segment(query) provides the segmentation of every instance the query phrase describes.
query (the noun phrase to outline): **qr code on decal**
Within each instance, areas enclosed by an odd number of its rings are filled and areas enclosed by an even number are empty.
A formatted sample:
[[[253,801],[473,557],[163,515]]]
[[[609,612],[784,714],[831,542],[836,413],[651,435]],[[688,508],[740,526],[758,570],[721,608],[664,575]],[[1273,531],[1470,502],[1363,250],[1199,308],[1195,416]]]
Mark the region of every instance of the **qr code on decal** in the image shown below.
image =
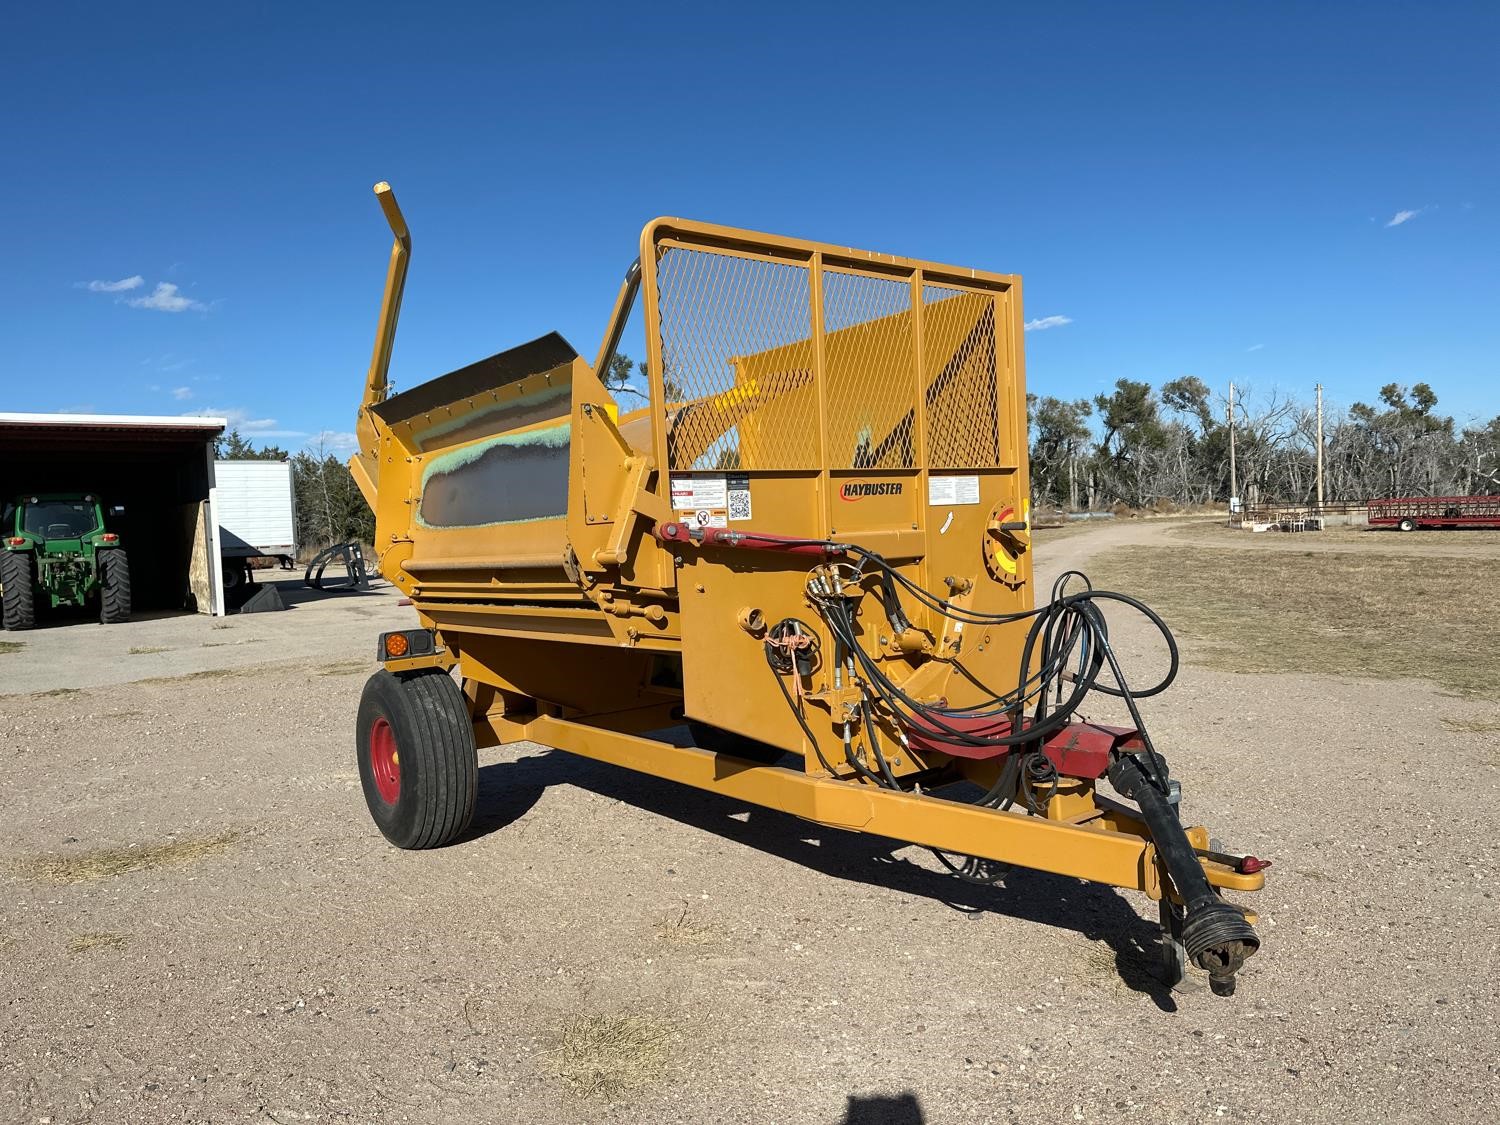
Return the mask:
[[[751,500],[749,490],[733,490],[728,493],[728,519],[733,520],[747,520],[751,518]]]

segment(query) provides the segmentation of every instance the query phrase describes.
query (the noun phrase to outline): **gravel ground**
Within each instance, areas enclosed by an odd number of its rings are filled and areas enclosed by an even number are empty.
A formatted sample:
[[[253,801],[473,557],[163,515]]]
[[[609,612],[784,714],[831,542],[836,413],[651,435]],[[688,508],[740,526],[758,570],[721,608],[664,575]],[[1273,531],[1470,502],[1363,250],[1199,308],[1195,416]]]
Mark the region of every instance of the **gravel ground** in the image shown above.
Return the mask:
[[[50,630],[28,635],[26,661],[49,669],[28,691],[82,690],[5,696],[0,724],[0,1121],[29,1122],[691,1122],[882,1123],[1142,1121],[1477,1122],[1496,1119],[1496,734],[1446,732],[1440,719],[1500,720],[1500,705],[1452,699],[1427,685],[1213,672],[1189,662],[1177,688],[1147,711],[1187,791],[1187,810],[1230,844],[1276,860],[1257,905],[1264,944],[1231,999],[1154,988],[1154,912],[1135,895],[1023,871],[995,890],[952,881],[921,851],[834,831],[526,744],[482,752],[480,815],[470,840],[437,853],[403,854],[384,845],[364,811],[351,748],[351,725],[375,630],[406,615],[387,593],[235,621],[227,632],[200,618],[122,627],[119,646],[198,647],[185,661],[223,674],[174,677],[123,651],[80,662],[78,636]],[[1050,573],[1118,542],[1173,543],[1160,523],[1111,526],[1040,549]],[[1122,648],[1145,658],[1144,637],[1124,629]],[[319,623],[311,652],[287,631]],[[202,648],[229,632],[243,646]]]

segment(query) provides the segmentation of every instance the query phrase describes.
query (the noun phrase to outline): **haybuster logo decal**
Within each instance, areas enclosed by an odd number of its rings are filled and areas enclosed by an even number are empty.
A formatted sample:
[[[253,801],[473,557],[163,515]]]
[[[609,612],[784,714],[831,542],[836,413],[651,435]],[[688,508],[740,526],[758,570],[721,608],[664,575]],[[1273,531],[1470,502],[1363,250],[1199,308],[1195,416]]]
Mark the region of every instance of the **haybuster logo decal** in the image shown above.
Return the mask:
[[[839,494],[841,499],[847,502],[857,501],[867,497],[900,495],[903,490],[903,482],[874,482],[862,480],[853,480],[842,485]]]

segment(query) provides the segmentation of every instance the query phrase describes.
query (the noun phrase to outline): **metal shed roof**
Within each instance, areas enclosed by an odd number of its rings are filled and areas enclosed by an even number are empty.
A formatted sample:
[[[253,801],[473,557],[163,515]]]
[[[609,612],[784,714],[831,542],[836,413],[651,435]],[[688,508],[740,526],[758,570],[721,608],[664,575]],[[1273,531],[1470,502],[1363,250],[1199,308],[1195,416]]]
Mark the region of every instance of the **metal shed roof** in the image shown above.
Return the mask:
[[[206,443],[222,433],[228,424],[225,418],[133,415],[20,413],[0,413],[0,449],[80,447],[139,447],[156,444]]]

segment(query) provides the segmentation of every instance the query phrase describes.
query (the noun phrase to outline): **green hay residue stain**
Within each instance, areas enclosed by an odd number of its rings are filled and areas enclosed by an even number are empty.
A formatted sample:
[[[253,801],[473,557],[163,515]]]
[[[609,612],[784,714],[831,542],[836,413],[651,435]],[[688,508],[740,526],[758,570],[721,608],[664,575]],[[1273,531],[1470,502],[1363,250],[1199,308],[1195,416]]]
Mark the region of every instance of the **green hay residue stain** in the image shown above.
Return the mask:
[[[537,447],[552,449],[565,449],[571,441],[571,421],[565,421],[558,425],[514,434],[503,434],[476,442],[436,456],[424,468],[421,479],[420,495],[425,497],[429,484],[434,477],[453,473],[476,462],[493,449]],[[456,528],[509,526],[565,518],[566,512],[509,520],[497,520],[479,524],[431,525],[424,517],[420,503],[416,515],[416,524],[430,530],[449,530]]]

